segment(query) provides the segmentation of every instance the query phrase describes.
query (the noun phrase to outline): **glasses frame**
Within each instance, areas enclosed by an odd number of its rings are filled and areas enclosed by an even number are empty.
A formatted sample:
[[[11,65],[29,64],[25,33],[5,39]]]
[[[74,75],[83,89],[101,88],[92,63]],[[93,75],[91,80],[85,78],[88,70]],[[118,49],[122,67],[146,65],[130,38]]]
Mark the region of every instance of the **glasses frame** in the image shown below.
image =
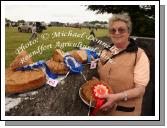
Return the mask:
[[[117,28],[111,28],[108,30],[110,34],[114,35],[114,33],[115,35],[117,31],[119,34],[123,34],[129,31],[129,27],[128,29],[121,27]]]

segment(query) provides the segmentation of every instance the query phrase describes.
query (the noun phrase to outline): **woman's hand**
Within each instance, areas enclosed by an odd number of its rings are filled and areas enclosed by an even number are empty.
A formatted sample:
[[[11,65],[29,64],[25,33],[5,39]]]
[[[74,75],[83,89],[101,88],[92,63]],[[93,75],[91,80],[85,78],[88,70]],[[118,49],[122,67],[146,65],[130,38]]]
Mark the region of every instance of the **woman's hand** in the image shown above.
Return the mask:
[[[100,98],[106,98],[107,100],[107,102],[100,107],[100,110],[105,111],[107,111],[111,109],[119,99],[120,98],[116,95],[118,94],[109,94],[103,97]]]
[[[113,106],[114,105],[119,101],[124,100],[125,100],[125,93],[128,97],[126,98],[130,99],[134,98],[141,97],[144,95],[145,90],[145,86],[139,85],[135,85],[136,87],[125,91],[118,93],[105,95],[105,96],[99,98],[106,98],[107,100],[108,101],[99,108],[103,111],[107,111],[110,110]]]

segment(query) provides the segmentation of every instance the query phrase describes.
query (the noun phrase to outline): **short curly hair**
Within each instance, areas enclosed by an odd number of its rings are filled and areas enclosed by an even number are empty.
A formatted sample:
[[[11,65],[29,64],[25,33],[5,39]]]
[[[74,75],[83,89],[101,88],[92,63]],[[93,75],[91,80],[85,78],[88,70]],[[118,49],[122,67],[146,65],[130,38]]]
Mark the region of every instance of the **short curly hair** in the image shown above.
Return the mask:
[[[131,19],[128,13],[119,13],[117,14],[113,14],[111,18],[109,20],[109,25],[116,21],[122,21],[126,23],[128,28],[128,32],[131,33],[132,31],[132,24]]]

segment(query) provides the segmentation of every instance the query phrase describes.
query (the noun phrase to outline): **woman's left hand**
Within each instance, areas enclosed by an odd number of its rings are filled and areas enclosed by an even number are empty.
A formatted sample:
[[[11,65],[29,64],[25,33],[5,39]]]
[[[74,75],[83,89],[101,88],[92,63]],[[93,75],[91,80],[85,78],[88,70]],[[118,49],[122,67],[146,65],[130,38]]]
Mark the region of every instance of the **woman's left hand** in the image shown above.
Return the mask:
[[[118,96],[115,94],[111,94],[107,95],[103,97],[100,98],[106,98],[107,100],[107,102],[100,107],[100,110],[105,111],[107,111],[112,108],[117,101],[118,100]]]

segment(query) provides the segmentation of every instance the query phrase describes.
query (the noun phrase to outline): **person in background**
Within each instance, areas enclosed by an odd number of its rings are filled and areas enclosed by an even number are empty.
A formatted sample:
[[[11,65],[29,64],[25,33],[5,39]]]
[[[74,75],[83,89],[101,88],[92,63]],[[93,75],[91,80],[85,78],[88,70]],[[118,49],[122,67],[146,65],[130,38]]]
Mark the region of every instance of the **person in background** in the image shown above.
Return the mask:
[[[36,32],[37,27],[36,29],[36,24],[34,23],[32,27],[32,34],[29,40],[30,41],[34,40],[37,36],[37,30]]]
[[[90,35],[94,35],[92,36],[95,37],[94,29],[92,28],[90,32]]]

